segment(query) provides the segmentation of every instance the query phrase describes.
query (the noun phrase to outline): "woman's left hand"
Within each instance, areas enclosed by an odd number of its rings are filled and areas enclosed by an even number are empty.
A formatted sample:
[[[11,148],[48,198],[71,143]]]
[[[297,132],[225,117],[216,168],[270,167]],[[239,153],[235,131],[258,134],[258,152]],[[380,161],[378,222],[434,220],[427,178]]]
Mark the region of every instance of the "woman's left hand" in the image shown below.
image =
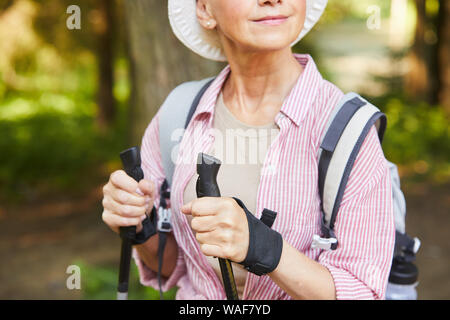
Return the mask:
[[[181,213],[192,215],[191,226],[196,235],[196,239],[200,244],[200,248],[203,253],[208,256],[213,256],[228,259],[235,262],[242,262],[246,257],[249,245],[249,230],[247,218],[244,211],[233,198],[225,197],[203,197],[197,198],[183,205],[181,209]]]

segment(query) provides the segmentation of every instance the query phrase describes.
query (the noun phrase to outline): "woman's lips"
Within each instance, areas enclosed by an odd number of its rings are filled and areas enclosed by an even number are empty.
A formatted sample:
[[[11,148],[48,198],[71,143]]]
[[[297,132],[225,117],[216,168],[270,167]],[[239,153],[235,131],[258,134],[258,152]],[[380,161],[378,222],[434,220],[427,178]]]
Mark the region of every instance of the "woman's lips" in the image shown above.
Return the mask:
[[[260,24],[261,24],[274,26],[282,24],[284,22],[288,19],[288,17],[280,16],[278,17],[268,17],[258,20],[253,21]]]

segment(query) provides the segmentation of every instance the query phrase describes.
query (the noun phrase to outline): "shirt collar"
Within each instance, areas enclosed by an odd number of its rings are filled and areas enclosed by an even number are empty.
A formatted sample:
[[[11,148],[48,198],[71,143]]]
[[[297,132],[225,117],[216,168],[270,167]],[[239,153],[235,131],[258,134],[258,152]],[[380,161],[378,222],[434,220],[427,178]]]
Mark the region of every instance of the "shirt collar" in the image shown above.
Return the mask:
[[[294,53],[293,55],[304,68],[304,70],[297,80],[290,92],[284,101],[280,111],[299,127],[310,106],[316,97],[323,78],[317,68],[312,57],[308,54],[298,54]],[[208,116],[213,115],[216,102],[221,89],[230,71],[230,67],[228,64],[213,81],[200,100],[193,117],[195,119],[201,114],[205,114]],[[209,124],[212,125],[213,116],[209,118]]]

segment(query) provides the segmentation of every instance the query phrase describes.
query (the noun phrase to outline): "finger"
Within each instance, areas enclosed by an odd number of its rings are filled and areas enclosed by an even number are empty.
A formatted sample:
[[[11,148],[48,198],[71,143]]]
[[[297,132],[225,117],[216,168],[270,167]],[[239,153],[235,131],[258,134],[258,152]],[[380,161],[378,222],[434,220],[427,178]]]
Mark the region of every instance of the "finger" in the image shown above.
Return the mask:
[[[140,222],[141,224],[141,218],[135,218],[137,217],[132,218],[120,216],[116,214],[115,214],[108,210],[104,210],[102,214],[102,219],[113,231],[118,232],[119,228],[119,227],[132,226],[137,226]]]
[[[232,238],[232,234],[233,233],[228,230],[226,230],[216,229],[216,230],[204,232],[197,232],[196,234],[196,238],[198,242],[204,244],[204,243],[221,246],[227,246],[231,245],[233,239]]]
[[[115,187],[129,192],[130,193],[137,194],[138,186],[138,182],[131,177],[127,175],[125,171],[123,170],[117,170],[112,173],[110,177],[110,181]]]
[[[224,255],[222,250],[220,246],[208,244],[201,244],[200,247],[201,251],[207,256],[210,256],[224,258]]]
[[[204,197],[200,198],[197,198],[186,204],[181,208],[181,211],[186,214],[190,214],[193,216],[212,216],[216,215],[221,207],[224,203],[224,198],[218,197]]]
[[[145,196],[139,195],[135,193],[134,194],[124,190],[116,188],[112,188],[110,192],[109,193],[110,197],[114,199],[117,202],[126,205],[143,206],[147,204],[151,199],[149,196]]]
[[[196,232],[207,232],[215,230],[217,227],[217,220],[215,216],[197,216],[192,218],[191,223],[191,228]]]
[[[120,203],[116,201],[111,197],[105,196],[102,203],[104,208],[109,210],[117,215],[119,215],[125,217],[140,217],[144,215],[148,208],[144,205],[140,206],[136,206],[124,204]]]
[[[183,205],[180,209],[183,214],[191,215],[192,213],[192,201],[189,202]]]
[[[211,232],[197,232],[195,235],[197,241],[201,244],[208,244],[219,245],[219,243],[218,242],[214,240],[214,236],[212,236]]]

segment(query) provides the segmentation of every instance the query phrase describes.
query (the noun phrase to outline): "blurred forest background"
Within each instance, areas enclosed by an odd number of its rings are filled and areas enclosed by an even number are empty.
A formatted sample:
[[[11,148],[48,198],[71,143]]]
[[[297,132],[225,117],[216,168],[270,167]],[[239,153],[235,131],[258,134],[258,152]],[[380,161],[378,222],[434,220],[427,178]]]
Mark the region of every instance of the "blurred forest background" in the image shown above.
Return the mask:
[[[101,190],[111,172],[120,168],[119,152],[132,145],[139,144],[144,130],[171,89],[182,82],[216,75],[225,64],[210,62],[190,52],[172,35],[167,16],[167,1],[157,0],[0,0],[0,260],[0,299],[115,299],[120,241],[102,222]],[[407,231],[423,241],[416,261],[419,268],[419,299],[450,299],[450,241],[445,237],[450,220],[450,150],[449,127],[450,105],[450,0],[329,0],[329,5],[317,26],[293,50],[312,55],[324,77],[337,85],[344,91],[356,91],[370,100],[388,115],[388,127],[383,145],[386,157],[399,165],[403,190],[407,199]],[[139,285],[136,269],[133,264],[130,299],[158,299],[155,290]],[[74,264],[81,267],[81,290],[67,290],[67,267]],[[73,4],[80,8],[80,28],[70,29],[75,11],[67,10]],[[173,299],[175,289],[165,295]]]

